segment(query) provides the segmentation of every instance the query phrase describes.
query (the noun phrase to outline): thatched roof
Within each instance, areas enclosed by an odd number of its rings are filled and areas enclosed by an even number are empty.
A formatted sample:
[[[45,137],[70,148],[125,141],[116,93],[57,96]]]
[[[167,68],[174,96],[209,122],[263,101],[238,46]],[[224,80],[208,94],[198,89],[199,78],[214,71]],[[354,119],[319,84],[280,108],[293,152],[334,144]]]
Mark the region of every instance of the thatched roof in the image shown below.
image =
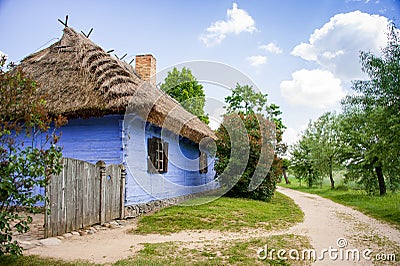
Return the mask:
[[[206,136],[215,139],[215,133],[196,117],[185,110],[176,101],[159,89],[140,79],[132,67],[128,64],[111,56],[100,47],[84,36],[69,27],[65,27],[63,36],[59,41],[46,48],[27,57],[21,62],[20,66],[25,73],[39,84],[38,93],[45,95],[47,107],[51,114],[56,115],[60,114],[69,118],[101,116],[111,114],[123,114],[131,101],[129,109],[142,116],[142,118],[155,125],[166,128],[197,143]]]

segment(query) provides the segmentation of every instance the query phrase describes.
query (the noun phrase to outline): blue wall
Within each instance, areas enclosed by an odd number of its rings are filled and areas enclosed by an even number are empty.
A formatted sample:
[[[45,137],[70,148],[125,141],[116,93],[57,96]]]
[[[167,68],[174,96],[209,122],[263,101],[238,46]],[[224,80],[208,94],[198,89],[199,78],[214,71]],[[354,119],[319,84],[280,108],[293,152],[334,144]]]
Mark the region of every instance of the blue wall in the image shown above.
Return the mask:
[[[115,115],[113,116],[107,116],[99,118],[81,119],[77,119],[69,120],[67,125],[61,128],[62,136],[60,139],[59,145],[63,147],[63,157],[68,157],[83,160],[95,164],[97,161],[102,160],[106,162],[106,164],[118,164],[123,161],[122,140],[122,127],[123,115]]]
[[[128,173],[126,181],[126,206],[158,199],[170,198],[215,188],[214,176],[215,172],[213,168],[214,158],[208,157],[208,172],[204,174],[199,174],[199,154],[198,145],[184,138],[146,122],[138,116],[125,117],[121,115],[111,115],[99,118],[69,120],[68,124],[60,129],[62,133],[59,145],[63,147],[63,156],[95,163],[100,160],[106,161],[106,165],[124,163],[127,167]],[[147,138],[160,137],[169,144],[169,158],[168,172],[164,174],[148,174],[147,169]]]
[[[216,187],[214,179],[215,172],[213,168],[214,158],[210,157],[208,159],[209,166],[206,174],[199,174],[199,152],[197,144],[194,143],[185,138],[176,135],[146,122],[138,116],[133,115],[125,118],[124,123],[123,137],[124,149],[124,161],[127,166],[128,172],[126,196],[126,205],[131,205],[137,203],[147,202],[152,200],[169,198],[208,190]],[[164,174],[151,174],[147,172],[147,138],[160,137],[169,144],[168,159],[168,172]]]

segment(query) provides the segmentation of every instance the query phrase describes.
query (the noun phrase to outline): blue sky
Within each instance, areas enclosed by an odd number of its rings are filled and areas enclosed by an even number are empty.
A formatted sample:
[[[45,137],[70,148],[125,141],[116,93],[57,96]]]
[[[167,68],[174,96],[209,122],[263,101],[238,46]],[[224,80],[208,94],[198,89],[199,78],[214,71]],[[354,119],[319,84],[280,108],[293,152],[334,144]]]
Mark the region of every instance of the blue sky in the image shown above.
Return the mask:
[[[398,26],[400,17],[400,0],[322,0],[210,1],[82,1],[0,0],[0,51],[6,54],[11,61],[18,61],[30,54],[51,44],[61,37],[63,27],[57,20],[69,15],[69,25],[78,31],[88,32],[93,26],[92,40],[106,50],[113,49],[118,56],[128,53],[128,59],[136,54],[151,53],[156,57],[158,71],[186,61],[204,60],[222,63],[236,69],[253,81],[257,89],[269,95],[269,100],[282,108],[284,122],[288,128],[283,139],[290,143],[296,139],[296,135],[305,127],[310,119],[315,119],[324,112],[340,109],[339,99],[350,92],[351,80],[365,78],[360,70],[358,55],[360,50],[378,52],[386,43],[385,29],[388,21],[394,21]],[[220,101],[230,92],[204,83],[209,102]],[[218,111],[209,109],[214,122],[218,120]]]

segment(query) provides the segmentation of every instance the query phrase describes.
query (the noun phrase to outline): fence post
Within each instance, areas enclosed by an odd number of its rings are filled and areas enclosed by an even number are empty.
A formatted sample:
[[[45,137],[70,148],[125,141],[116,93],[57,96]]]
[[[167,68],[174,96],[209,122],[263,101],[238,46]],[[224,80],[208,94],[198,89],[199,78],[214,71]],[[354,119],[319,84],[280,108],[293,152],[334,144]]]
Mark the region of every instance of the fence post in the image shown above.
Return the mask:
[[[50,178],[45,188],[45,207],[44,226],[45,229],[44,234],[44,238],[47,238],[51,236],[51,229],[50,222],[51,224],[50,213],[51,208],[50,193],[51,180]]]
[[[106,216],[105,208],[105,196],[106,190],[105,192],[106,172],[106,165],[104,161],[98,161],[96,164],[99,170],[100,186],[100,202],[99,207],[100,205],[99,214],[99,218],[100,224],[104,224],[105,222],[105,214]]]
[[[120,164],[121,173],[120,186],[120,219],[124,219],[125,214],[124,210],[125,194],[125,189],[126,171],[126,167],[122,164]]]

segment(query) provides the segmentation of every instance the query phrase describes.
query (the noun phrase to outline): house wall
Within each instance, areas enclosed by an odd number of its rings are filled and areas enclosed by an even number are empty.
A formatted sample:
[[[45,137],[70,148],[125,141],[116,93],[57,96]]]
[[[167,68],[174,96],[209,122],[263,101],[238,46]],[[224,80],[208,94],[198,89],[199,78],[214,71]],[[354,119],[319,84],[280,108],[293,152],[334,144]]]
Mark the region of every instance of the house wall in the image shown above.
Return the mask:
[[[99,118],[81,119],[75,119],[69,120],[67,125],[61,128],[62,136],[58,144],[63,147],[63,156],[86,161],[94,164],[100,160],[104,160],[107,165],[112,164],[118,164],[123,161],[122,140],[122,127],[123,115],[113,115]]]
[[[67,125],[61,127],[62,136],[58,144],[63,148],[63,156],[90,162],[94,164],[100,160],[106,161],[106,165],[124,163],[127,167],[125,206],[144,203],[155,200],[177,197],[193,193],[205,191],[216,187],[214,180],[215,172],[213,168],[214,160],[210,155],[208,159],[209,166],[206,174],[199,174],[199,154],[198,145],[185,138],[176,135],[146,122],[138,116],[133,116],[133,119],[124,119],[124,115],[112,115],[99,118],[79,119],[70,119]],[[151,174],[147,172],[147,138],[162,137],[164,141],[169,142],[168,167],[168,172],[164,174]],[[42,142],[46,140],[44,135],[36,141]]]
[[[208,159],[209,166],[206,174],[199,174],[199,152],[197,144],[194,143],[185,138],[176,135],[146,122],[138,116],[132,115],[131,117],[127,117],[124,122],[123,138],[124,152],[124,161],[127,165],[128,171],[126,189],[126,206],[162,199],[171,198],[216,188],[216,184],[214,180],[215,171],[213,170],[214,160],[210,155]],[[147,138],[160,137],[169,144],[168,157],[168,169],[167,173],[161,174],[152,174],[147,172]]]

